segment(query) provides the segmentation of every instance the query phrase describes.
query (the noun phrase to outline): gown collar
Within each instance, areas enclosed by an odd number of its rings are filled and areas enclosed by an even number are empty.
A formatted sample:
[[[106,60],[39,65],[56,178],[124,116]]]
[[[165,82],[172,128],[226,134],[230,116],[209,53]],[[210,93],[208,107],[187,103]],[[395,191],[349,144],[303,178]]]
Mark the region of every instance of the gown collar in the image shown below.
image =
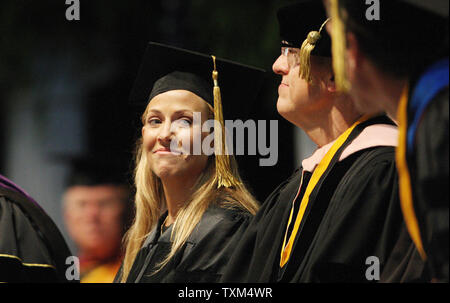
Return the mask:
[[[342,153],[339,159],[340,162],[358,151],[378,146],[391,146],[396,147],[398,142],[398,131],[396,126],[385,124],[374,124],[365,128],[358,137],[353,140]],[[310,172],[312,172],[335,142],[335,140],[317,149],[310,157],[303,160],[302,163],[303,170]]]

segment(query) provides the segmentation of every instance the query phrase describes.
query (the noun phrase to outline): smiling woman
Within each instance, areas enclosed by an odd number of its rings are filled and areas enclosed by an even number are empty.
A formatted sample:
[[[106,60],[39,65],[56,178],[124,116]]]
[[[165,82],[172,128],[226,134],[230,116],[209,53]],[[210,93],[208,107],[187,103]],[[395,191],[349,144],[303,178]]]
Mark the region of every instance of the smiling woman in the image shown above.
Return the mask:
[[[202,122],[213,118],[223,126],[221,98],[217,80],[213,91],[211,74],[214,68],[217,76],[224,80],[221,87],[227,102],[243,102],[255,97],[261,82],[262,71],[228,61],[217,59],[201,54],[154,43],[150,43],[132,94],[132,101],[149,102],[142,116],[142,136],[137,145],[135,176],[136,194],[135,198],[136,218],[125,239],[126,249],[124,261],[115,281],[119,282],[218,282],[234,246],[234,242],[258,207],[258,203],[247,189],[238,172],[236,161],[232,155],[193,153],[191,147],[198,132],[203,140],[209,133],[202,130]],[[250,84],[240,81],[240,77],[256,79]],[[215,140],[215,147],[224,142]],[[194,119],[194,115],[200,115],[201,119]],[[187,141],[191,144],[179,144]]]
[[[190,180],[196,180],[206,166],[208,156],[204,155],[194,155],[190,148],[193,144],[195,133],[201,132],[202,124],[196,121],[195,125],[193,119],[194,113],[200,113],[201,117],[208,119],[212,116],[212,112],[205,101],[193,93],[185,90],[175,90],[166,92],[156,96],[149,105],[143,116],[143,126],[142,131],[143,145],[148,154],[151,159],[150,164],[152,171],[160,178],[171,177],[175,175]],[[177,143],[187,142],[190,144],[179,144]],[[202,133],[202,140],[206,134]]]

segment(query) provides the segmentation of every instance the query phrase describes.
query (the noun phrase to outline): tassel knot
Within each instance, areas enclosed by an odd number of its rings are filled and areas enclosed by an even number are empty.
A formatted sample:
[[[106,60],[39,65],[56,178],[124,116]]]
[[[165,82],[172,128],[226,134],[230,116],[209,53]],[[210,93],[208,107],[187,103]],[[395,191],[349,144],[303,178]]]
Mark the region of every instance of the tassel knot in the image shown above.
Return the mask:
[[[299,57],[299,76],[304,79],[308,82],[312,82],[311,71],[311,65],[310,61],[311,53],[314,49],[317,43],[321,37],[321,32],[324,26],[330,19],[328,18],[322,25],[318,31],[310,31],[308,34],[301,47]]]
[[[321,36],[320,32],[316,31],[312,31],[308,33],[307,40],[309,44],[315,45],[317,41],[321,38]]]

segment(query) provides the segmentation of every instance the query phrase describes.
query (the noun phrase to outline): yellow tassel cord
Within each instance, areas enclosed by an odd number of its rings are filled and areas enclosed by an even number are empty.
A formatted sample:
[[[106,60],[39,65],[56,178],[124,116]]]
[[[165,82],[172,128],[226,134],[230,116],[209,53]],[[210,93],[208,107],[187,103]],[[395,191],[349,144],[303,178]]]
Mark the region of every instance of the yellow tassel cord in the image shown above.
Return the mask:
[[[337,90],[343,92],[348,92],[350,88],[350,84],[347,77],[345,66],[346,35],[345,24],[340,13],[339,3],[338,0],[330,0],[331,4],[332,34],[331,32],[332,42],[332,50],[333,68],[335,76],[335,81]]]
[[[299,68],[299,76],[309,82],[313,81],[312,80],[311,75],[311,63],[310,61],[311,53],[314,49],[318,40],[321,38],[321,34],[322,30],[325,25],[330,19],[329,17],[320,27],[319,31],[310,31],[307,37],[302,44],[299,57],[300,57]]]
[[[222,187],[230,187],[240,185],[240,181],[235,177],[232,171],[230,159],[226,148],[225,135],[225,129],[224,125],[222,105],[220,88],[218,85],[218,73],[216,69],[216,60],[215,56],[212,56],[213,59],[214,69],[212,73],[212,77],[214,82],[213,94],[214,94],[214,133],[214,140],[216,172],[216,180],[218,184],[218,188]]]
[[[295,218],[293,212],[294,208],[292,207],[287,227],[288,229],[292,222],[295,222],[289,239],[287,239],[287,229],[284,238],[280,259],[280,267],[282,268],[289,260],[299,228],[308,205],[310,196],[315,187],[324,173],[325,173],[334,157],[339,149],[346,141],[355,127],[361,123],[362,123],[370,118],[367,114],[358,120],[353,125],[337,138],[335,142],[314,170],[301,201],[299,210]]]
[[[397,115],[399,127],[399,143],[396,152],[396,163],[399,176],[399,191],[402,210],[407,228],[412,240],[415,244],[418,251],[423,260],[428,259],[424,249],[417,217],[415,212],[413,203],[411,182],[409,170],[407,165],[406,156],[407,126],[407,111],[409,86],[407,85],[404,89],[401,97]]]

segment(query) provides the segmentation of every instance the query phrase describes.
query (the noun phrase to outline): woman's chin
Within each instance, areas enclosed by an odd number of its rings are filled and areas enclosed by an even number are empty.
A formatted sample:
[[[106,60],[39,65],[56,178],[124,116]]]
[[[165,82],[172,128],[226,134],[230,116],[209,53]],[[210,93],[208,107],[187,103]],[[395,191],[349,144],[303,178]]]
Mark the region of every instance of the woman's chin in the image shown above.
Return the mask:
[[[161,170],[154,171],[155,175],[159,178],[162,179],[168,179],[173,177],[177,175],[172,171],[174,170],[168,169],[159,169]]]
[[[154,174],[159,178],[162,180],[166,179],[175,178],[184,175],[186,168],[180,167],[178,164],[176,167],[171,165],[166,165],[168,166],[163,165],[165,166],[159,166],[158,168],[154,169],[153,170]]]

